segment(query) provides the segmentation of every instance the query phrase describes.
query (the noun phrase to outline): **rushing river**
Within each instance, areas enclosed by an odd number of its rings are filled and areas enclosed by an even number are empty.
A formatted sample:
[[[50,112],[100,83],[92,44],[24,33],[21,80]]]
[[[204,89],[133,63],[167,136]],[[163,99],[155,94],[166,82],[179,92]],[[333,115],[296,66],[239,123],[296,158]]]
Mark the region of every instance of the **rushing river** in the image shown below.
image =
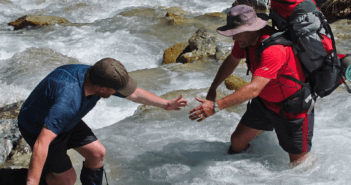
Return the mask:
[[[222,111],[200,123],[189,121],[188,112],[199,104],[193,97],[205,97],[208,89],[222,61],[210,60],[199,61],[188,65],[179,64],[161,65],[164,50],[176,43],[187,41],[196,30],[204,26],[214,29],[225,22],[203,16],[205,13],[220,12],[230,7],[233,1],[225,0],[103,0],[0,0],[0,106],[10,104],[26,98],[45,75],[58,66],[73,63],[93,64],[104,57],[110,57],[120,60],[138,83],[138,86],[165,98],[173,98],[180,94],[189,101],[189,105],[180,111],[167,112],[161,109],[137,104],[118,98],[102,99],[97,105],[84,119],[94,131],[99,139],[106,148],[105,167],[110,184],[176,184],[180,185],[193,184],[313,184],[324,185],[339,184],[351,184],[350,168],[351,164],[351,126],[350,121],[351,97],[342,87],[330,96],[318,100],[315,112],[315,129],[311,154],[307,161],[298,167],[292,168],[289,163],[288,156],[279,145],[274,132],[264,132],[251,142],[253,147],[245,153],[232,156],[226,155],[230,137],[246,108],[245,104]],[[7,23],[28,14],[59,16],[73,23],[69,25],[55,25],[38,28],[14,31]],[[344,20],[331,24],[338,44],[351,54],[351,26]],[[193,20],[193,24],[177,25],[164,25],[165,9],[173,6],[177,6],[188,12],[186,18]],[[77,153],[69,151],[78,176],[81,168],[82,157]],[[249,81],[251,77],[245,76],[245,66],[239,66],[235,74]],[[218,90],[219,97],[231,93],[222,83]],[[222,42],[230,46],[234,43],[229,38],[219,37]]]

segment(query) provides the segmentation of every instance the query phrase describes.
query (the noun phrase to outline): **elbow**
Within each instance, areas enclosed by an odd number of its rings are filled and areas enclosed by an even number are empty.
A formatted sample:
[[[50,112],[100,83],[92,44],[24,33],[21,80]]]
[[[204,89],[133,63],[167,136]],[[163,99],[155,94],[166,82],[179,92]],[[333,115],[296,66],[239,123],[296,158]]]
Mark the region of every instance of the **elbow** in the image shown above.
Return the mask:
[[[252,85],[248,88],[250,88],[249,93],[250,91],[249,95],[250,93],[250,98],[252,99],[257,97],[260,93],[262,89],[259,88],[259,87]]]
[[[255,90],[254,92],[253,90],[252,97],[252,98],[256,98],[260,93],[260,91],[259,90]]]

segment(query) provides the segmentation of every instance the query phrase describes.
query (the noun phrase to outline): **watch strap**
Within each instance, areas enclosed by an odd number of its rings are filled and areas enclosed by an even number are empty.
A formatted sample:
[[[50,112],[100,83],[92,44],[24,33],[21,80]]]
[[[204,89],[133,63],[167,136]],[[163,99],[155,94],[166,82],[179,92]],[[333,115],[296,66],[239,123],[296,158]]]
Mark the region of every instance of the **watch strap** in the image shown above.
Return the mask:
[[[213,101],[214,106],[214,110],[215,112],[219,112],[220,110],[220,109],[217,104],[216,101]]]

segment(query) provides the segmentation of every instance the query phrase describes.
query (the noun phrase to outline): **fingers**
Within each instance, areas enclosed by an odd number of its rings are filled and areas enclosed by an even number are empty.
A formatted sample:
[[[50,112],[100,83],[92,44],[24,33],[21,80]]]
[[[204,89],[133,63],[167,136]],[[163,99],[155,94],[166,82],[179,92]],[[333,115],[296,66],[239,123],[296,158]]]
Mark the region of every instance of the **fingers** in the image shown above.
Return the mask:
[[[201,109],[201,106],[197,106],[199,107],[196,107],[191,110],[190,110],[189,114],[190,114]]]
[[[208,116],[204,111],[200,110],[190,115],[189,118],[190,119],[193,121],[196,120],[199,122],[207,118]]]
[[[205,102],[205,99],[201,99],[197,97],[195,97],[196,100],[202,103]]]
[[[176,97],[176,101],[180,101],[178,100],[182,99],[183,95],[180,95],[177,99]]]

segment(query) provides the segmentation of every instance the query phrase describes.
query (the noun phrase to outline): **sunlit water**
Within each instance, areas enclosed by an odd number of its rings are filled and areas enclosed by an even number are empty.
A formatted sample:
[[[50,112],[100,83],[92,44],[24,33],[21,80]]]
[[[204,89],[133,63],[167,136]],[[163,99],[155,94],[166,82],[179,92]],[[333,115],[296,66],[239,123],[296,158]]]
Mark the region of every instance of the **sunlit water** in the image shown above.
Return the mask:
[[[110,184],[280,184],[349,184],[351,180],[349,173],[351,162],[351,145],[349,113],[351,98],[342,88],[328,97],[318,100],[315,112],[315,129],[311,155],[305,163],[292,169],[288,161],[288,155],[280,148],[274,132],[267,132],[260,135],[251,142],[252,147],[245,153],[233,156],[226,155],[230,137],[246,108],[245,104],[220,112],[200,123],[189,121],[188,112],[199,103],[193,98],[196,96],[204,98],[218,68],[222,61],[211,60],[199,61],[189,65],[177,64],[160,66],[164,50],[176,43],[187,41],[194,32],[202,26],[217,26],[225,23],[200,17],[205,13],[220,12],[231,6],[232,1],[224,0],[214,2],[209,0],[146,0],[142,1],[132,0],[86,0],[74,1],[58,0],[16,1],[0,0],[0,105],[10,104],[26,98],[42,78],[58,66],[73,63],[93,64],[104,57],[111,57],[121,61],[142,88],[169,99],[181,94],[189,101],[189,106],[179,111],[168,112],[158,108],[136,104],[123,99],[115,98],[101,100],[94,109],[84,119],[94,131],[99,139],[106,148],[105,167]],[[65,18],[74,24],[64,26],[56,25],[39,28],[15,31],[6,24],[26,14],[51,15]],[[167,26],[161,22],[166,13],[165,9],[177,5],[188,12],[187,18],[198,20],[193,25],[177,26]],[[338,44],[351,54],[350,33],[351,25],[347,25],[345,20],[332,25]],[[79,175],[82,159],[78,154],[71,152],[72,161]],[[240,65],[235,74],[248,81],[250,77],[245,76],[245,68]],[[232,93],[222,84],[218,90],[219,97]],[[218,36],[225,42],[230,43],[230,39]],[[133,12],[136,16],[127,16],[128,12]],[[143,12],[150,12],[147,14],[137,15]]]

